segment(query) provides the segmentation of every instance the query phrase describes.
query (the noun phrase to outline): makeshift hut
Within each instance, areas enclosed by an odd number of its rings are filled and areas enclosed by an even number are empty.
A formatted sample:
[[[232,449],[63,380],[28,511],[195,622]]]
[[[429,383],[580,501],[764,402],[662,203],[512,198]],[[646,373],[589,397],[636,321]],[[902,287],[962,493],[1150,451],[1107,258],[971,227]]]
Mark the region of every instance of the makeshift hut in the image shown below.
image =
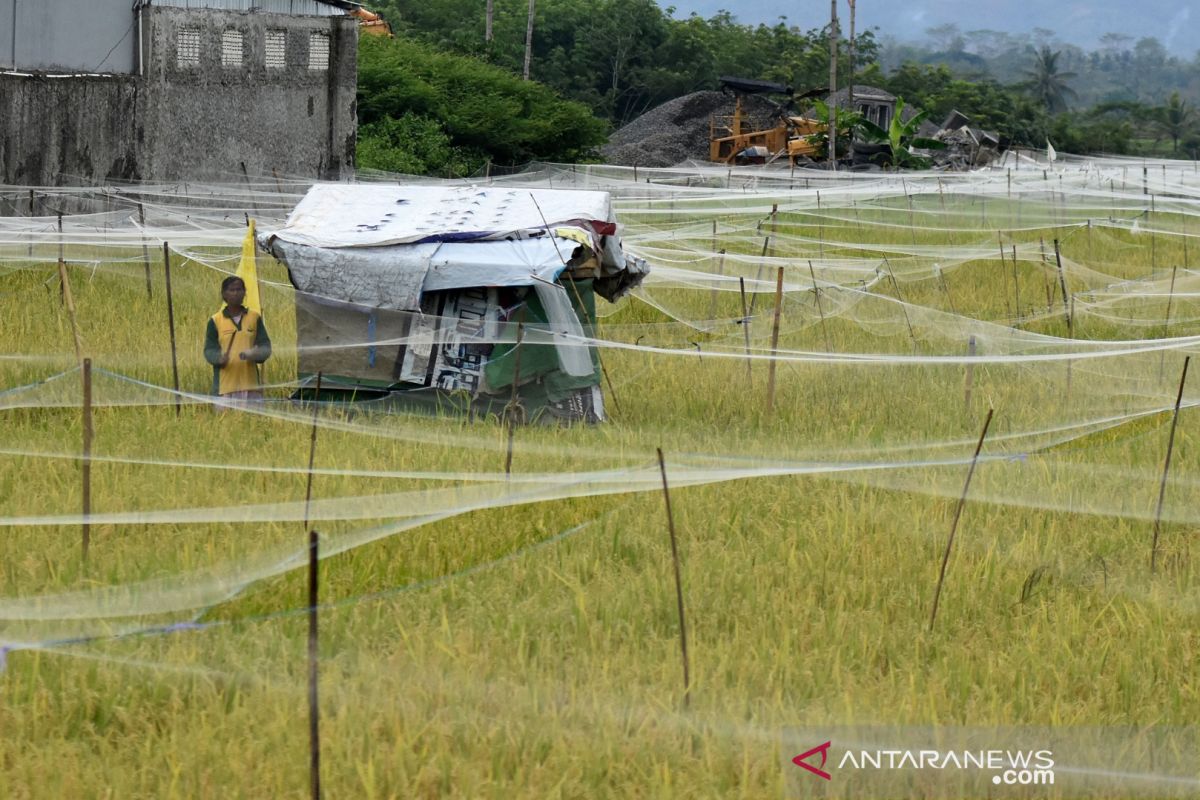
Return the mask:
[[[599,353],[590,343],[595,321],[595,294],[613,303],[639,283],[647,272],[646,262],[623,253],[608,193],[596,191],[503,188],[488,186],[420,186],[324,184],[312,186],[281,229],[260,235],[259,244],[286,265],[295,288],[301,395],[311,391],[315,375],[322,373],[322,395],[358,400],[378,399],[485,414],[498,413],[517,400],[527,419],[541,421],[598,421],[604,418]]]

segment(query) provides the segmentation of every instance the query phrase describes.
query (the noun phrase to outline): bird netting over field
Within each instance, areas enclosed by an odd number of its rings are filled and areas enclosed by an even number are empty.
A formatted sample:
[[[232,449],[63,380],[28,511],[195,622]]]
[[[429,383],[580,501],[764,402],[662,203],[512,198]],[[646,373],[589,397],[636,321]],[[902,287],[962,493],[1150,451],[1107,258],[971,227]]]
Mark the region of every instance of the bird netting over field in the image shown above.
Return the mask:
[[[1196,646],[1194,530],[1200,522],[1200,432],[1191,416],[1200,388],[1180,382],[1186,356],[1200,351],[1200,174],[1192,162],[1062,158],[1047,165],[1026,159],[971,173],[856,173],[696,165],[662,169],[546,164],[480,185],[609,191],[626,251],[652,266],[642,285],[577,331],[501,322],[486,329],[481,344],[595,352],[604,371],[606,424],[564,428],[512,427],[459,391],[420,413],[381,401],[297,403],[300,360],[390,360],[440,327],[436,314],[396,310],[305,320],[344,300],[296,291],[284,265],[258,252],[262,317],[272,340],[262,403],[224,404],[209,394],[212,371],[200,352],[222,279],[237,270],[248,219],[264,232],[278,229],[310,185],[296,181],[0,188],[0,288],[5,318],[0,337],[0,634],[11,681],[40,681],[26,651],[94,658],[112,673],[67,679],[75,661],[53,662],[56,680],[103,693],[131,670],[259,681],[290,691],[287,674],[310,526],[320,530],[342,702],[351,721],[371,717],[369,697],[392,662],[402,663],[422,699],[401,703],[414,727],[454,678],[478,707],[509,691],[513,704],[488,712],[534,738],[543,690],[588,698],[556,719],[561,733],[663,722],[678,683],[670,658],[673,606],[665,601],[659,446],[680,512],[686,586],[697,639],[697,712],[704,719],[630,734],[652,760],[682,728],[745,744],[800,713],[825,721],[1081,722],[1184,722],[1200,711],[1200,697],[1184,666]],[[923,638],[936,562],[988,409],[995,411],[973,480],[944,599],[945,639]],[[692,786],[717,773],[743,788],[774,786],[773,756],[741,775],[735,758],[664,755]],[[90,509],[82,512],[82,356],[91,362]],[[1058,642],[1052,677],[1014,689],[1013,665],[1031,666]],[[800,675],[841,663],[832,697],[801,687]],[[1069,705],[1067,683],[1111,669],[1093,699]],[[1175,690],[1129,685],[1129,671],[1150,663]],[[918,688],[897,685],[890,664],[927,665]],[[582,758],[565,735],[550,747],[557,768]],[[163,259],[169,258],[177,366],[173,365]],[[1013,660],[972,673],[980,648]],[[447,723],[480,731],[481,717],[463,707]],[[959,680],[983,687],[980,706],[964,700]],[[506,784],[540,792],[550,785],[527,775]],[[88,560],[79,558],[81,524],[91,526]],[[1114,606],[1139,625],[1101,622]],[[296,335],[319,324],[330,345]],[[312,501],[304,497],[313,440]],[[639,786],[636,770],[614,786]]]

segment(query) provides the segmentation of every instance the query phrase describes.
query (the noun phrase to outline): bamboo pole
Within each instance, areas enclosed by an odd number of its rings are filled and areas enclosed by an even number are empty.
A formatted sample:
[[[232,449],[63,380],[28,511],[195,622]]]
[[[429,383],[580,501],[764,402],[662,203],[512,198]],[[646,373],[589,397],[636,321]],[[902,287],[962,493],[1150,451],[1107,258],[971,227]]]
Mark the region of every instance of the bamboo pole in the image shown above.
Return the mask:
[[[523,80],[530,81],[533,35],[535,16],[535,0],[529,0],[528,5],[527,26],[526,30],[524,56],[523,73]]]
[[[968,362],[966,366],[964,389],[964,402],[966,410],[970,411],[973,390],[974,376],[974,362]],[[976,336],[970,335],[968,341],[968,346],[967,353],[969,358],[974,358],[976,354]]]
[[[323,372],[317,371],[315,393],[313,399],[313,410],[310,440],[310,450],[308,464],[305,499],[304,526],[305,531],[309,529],[309,522],[313,482],[313,474],[318,431],[318,420],[320,396]]]
[[[739,276],[739,285],[742,313],[742,322],[744,338],[744,343],[746,358],[747,380],[747,390],[752,384],[752,362],[750,348],[750,332],[751,318],[748,311],[744,282],[744,278]]]
[[[997,235],[1001,264],[1001,270],[1005,284],[1005,290],[1003,294],[1006,308],[1006,317],[1012,318],[1012,313],[1008,299],[1008,292],[1009,274],[1006,268],[1005,254],[1001,232],[997,229]],[[1015,260],[1015,245],[1014,247],[1014,262]]]
[[[934,268],[947,301],[951,313],[957,315],[957,311],[951,295],[943,272],[938,264],[934,264]]]
[[[82,560],[85,564],[88,560],[91,534],[90,516],[91,512],[91,451],[94,434],[93,420],[92,365],[90,358],[84,358],[82,365],[82,389],[83,393],[82,412],[82,426],[83,432],[81,470],[82,498],[82,528],[81,532]]]
[[[308,624],[307,647],[310,757],[310,786],[312,800],[320,800],[322,795],[320,779],[320,724],[318,687],[319,669],[319,630],[318,626],[319,614],[319,533],[313,528],[308,535]]]
[[[163,241],[163,253],[166,297],[167,301],[168,319],[172,365],[173,383],[175,395],[175,408],[176,416],[180,417],[181,409],[179,394],[180,388],[177,355],[177,350],[170,268],[170,255],[169,242]]]
[[[661,475],[671,548],[676,591],[677,607],[680,629],[680,639],[684,685],[683,704],[685,709],[689,708],[690,696],[690,674],[685,615],[680,566],[675,528],[673,519],[665,461],[661,448],[657,448],[657,452]]]
[[[522,410],[519,394],[521,355],[524,331],[523,322],[518,322],[516,343],[513,349],[514,361],[514,371],[511,396],[509,404],[505,407],[507,426],[507,447],[505,463],[505,471],[506,477],[511,476],[516,419],[518,411]]]
[[[777,273],[776,293],[771,342],[771,359],[768,366],[767,401],[767,413],[773,412],[776,381],[777,354],[783,295],[783,288],[784,268],[780,266]]]
[[[1158,544],[1167,483],[1172,456],[1175,436],[1188,368],[1190,361],[1190,356],[1186,356],[1184,361],[1170,429],[1166,454],[1157,505],[1153,534],[1150,565],[1152,577],[1156,571]]]
[[[766,258],[770,247],[771,239],[771,234],[767,234],[764,238],[759,264],[755,279],[756,284],[761,283],[764,264]],[[750,305],[750,313],[753,314],[758,296],[757,286],[755,293],[752,295]]]
[[[708,316],[711,323],[716,317],[717,295],[718,291],[715,280],[711,291],[709,312]],[[722,278],[726,252],[724,248],[719,251],[719,257],[717,271],[717,276]]]
[[[815,297],[827,353],[831,353],[832,349],[823,308],[820,297],[820,289],[818,285],[812,261],[810,259],[808,263],[813,284],[813,289]]]
[[[142,242],[142,254],[143,258],[144,274],[148,299],[152,298],[152,286],[151,269],[149,260],[148,249],[144,235],[144,227],[145,223],[143,205],[140,201],[138,207],[139,224],[143,231]]]
[[[1168,300],[1164,317],[1162,338],[1169,338],[1169,332],[1170,318],[1178,265],[1172,266],[1172,272],[1169,290]],[[1165,350],[1160,351],[1160,362],[1158,380],[1162,380],[1165,363]]]
[[[1062,293],[1063,306],[1069,331],[1073,329],[1070,310],[1068,306],[1068,295],[1066,279],[1061,257],[1060,243],[1058,239],[1054,239],[1054,249],[1060,286]]]
[[[255,199],[254,198],[254,191],[250,183],[246,166],[244,161],[240,161],[240,166],[246,186],[247,190],[250,194],[251,204],[256,213],[256,218],[261,216]]]
[[[964,484],[960,498],[955,511],[949,536],[943,556],[931,611],[929,631],[933,631],[952,546],[979,456],[993,416],[994,409],[989,408]]]
[[[914,351],[917,347],[917,342],[907,310],[906,304],[901,293],[899,286],[891,267],[888,259],[884,258],[884,263],[891,281],[898,300],[901,304],[901,308],[909,334],[914,346]]]
[[[1014,254],[1012,262],[1012,269],[1014,289],[1014,300],[1016,317],[1019,322],[1022,318],[1022,313],[1020,303],[1019,280],[1019,274],[1017,266],[1017,261]]]
[[[83,346],[82,339],[78,324],[77,314],[67,270],[64,262],[61,258],[58,263],[60,282],[60,293],[67,311],[72,333],[74,346],[77,360],[83,360]]]

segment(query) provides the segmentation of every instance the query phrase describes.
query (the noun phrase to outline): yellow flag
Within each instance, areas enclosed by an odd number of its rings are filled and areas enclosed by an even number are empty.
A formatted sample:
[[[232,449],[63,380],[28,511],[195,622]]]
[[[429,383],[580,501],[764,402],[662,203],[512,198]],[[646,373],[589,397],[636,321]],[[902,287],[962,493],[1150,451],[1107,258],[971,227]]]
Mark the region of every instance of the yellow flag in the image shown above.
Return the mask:
[[[259,285],[257,275],[256,262],[255,227],[254,220],[250,220],[243,244],[240,264],[236,272],[236,276],[242,279],[246,288],[246,292],[244,306],[261,315],[262,311],[259,292]]]

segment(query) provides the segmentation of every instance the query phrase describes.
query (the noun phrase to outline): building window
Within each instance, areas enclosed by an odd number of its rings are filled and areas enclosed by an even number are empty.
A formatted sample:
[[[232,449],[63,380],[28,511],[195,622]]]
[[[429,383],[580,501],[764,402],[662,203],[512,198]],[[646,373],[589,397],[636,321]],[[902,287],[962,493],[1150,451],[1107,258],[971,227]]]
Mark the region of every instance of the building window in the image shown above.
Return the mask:
[[[244,37],[240,30],[228,29],[222,32],[221,49],[222,66],[227,67],[241,67],[244,59]]]
[[[196,66],[200,64],[200,51],[201,33],[199,29],[184,27],[176,31],[177,66],[182,67]]]
[[[265,47],[265,63],[268,68],[283,69],[286,65],[286,32],[282,30],[270,30],[266,32]]]
[[[309,39],[309,58],[308,69],[313,70],[326,71],[329,66],[330,42],[329,34],[325,32],[312,32]]]

